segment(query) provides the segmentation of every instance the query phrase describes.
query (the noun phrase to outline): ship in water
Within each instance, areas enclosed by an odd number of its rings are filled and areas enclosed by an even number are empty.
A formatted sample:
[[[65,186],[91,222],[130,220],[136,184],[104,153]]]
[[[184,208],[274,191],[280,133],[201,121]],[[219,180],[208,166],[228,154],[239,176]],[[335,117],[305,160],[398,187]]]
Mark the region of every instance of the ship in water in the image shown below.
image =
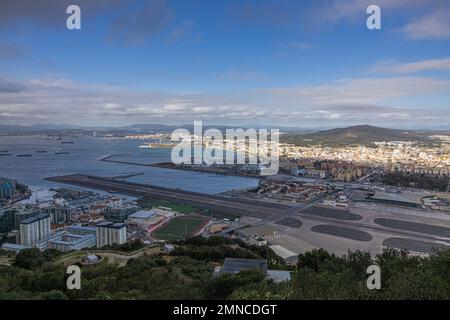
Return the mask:
[[[61,141],[61,144],[74,144],[74,141]]]
[[[47,153],[47,151],[45,150],[37,150],[36,153]]]
[[[17,157],[30,157],[33,155],[29,154],[18,154]]]
[[[11,156],[11,154],[9,153],[0,153],[0,156]]]
[[[55,153],[56,155],[60,155],[69,154],[69,152],[60,151],[56,151]]]

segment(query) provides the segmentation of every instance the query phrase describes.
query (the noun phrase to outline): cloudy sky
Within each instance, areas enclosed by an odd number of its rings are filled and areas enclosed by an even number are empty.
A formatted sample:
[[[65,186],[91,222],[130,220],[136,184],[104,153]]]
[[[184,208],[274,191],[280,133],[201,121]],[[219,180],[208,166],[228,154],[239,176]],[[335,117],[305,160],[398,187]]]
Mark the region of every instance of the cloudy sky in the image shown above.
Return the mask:
[[[121,125],[137,123],[186,124],[198,119],[213,124],[242,125],[269,125],[315,127],[369,124],[390,127],[433,127],[450,124],[450,2],[446,0],[272,0],[172,0],[1,0],[0,5],[0,124],[64,123],[82,125]],[[81,7],[82,29],[69,31],[66,27],[66,7],[74,3]],[[382,11],[382,30],[368,30],[366,26],[368,4],[378,4]]]

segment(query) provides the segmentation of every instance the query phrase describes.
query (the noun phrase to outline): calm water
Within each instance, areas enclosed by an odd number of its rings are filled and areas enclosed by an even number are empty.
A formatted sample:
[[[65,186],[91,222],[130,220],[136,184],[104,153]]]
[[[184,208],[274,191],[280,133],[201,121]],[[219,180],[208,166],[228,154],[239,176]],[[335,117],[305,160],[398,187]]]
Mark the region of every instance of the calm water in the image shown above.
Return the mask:
[[[62,186],[59,184],[43,180],[43,178],[51,176],[73,174],[77,173],[108,177],[121,176],[137,173],[145,173],[125,180],[136,182],[205,193],[214,194],[233,189],[253,187],[257,185],[257,179],[229,176],[223,176],[183,171],[121,164],[99,161],[98,159],[107,155],[116,154],[128,154],[113,159],[143,163],[152,163],[166,161],[170,161],[170,149],[140,149],[139,145],[143,144],[143,141],[128,140],[106,141],[94,137],[78,138],[66,138],[60,141],[56,140],[48,140],[38,137],[0,137],[0,150],[7,150],[12,156],[0,156],[0,176],[15,179],[31,187],[33,191],[37,192],[39,199],[46,199],[49,195],[47,191],[50,187]],[[17,157],[17,154],[31,154],[33,157]],[[73,144],[61,144],[61,141],[73,141]],[[36,153],[37,150],[46,150],[48,153]],[[70,153],[56,155],[56,151]]]

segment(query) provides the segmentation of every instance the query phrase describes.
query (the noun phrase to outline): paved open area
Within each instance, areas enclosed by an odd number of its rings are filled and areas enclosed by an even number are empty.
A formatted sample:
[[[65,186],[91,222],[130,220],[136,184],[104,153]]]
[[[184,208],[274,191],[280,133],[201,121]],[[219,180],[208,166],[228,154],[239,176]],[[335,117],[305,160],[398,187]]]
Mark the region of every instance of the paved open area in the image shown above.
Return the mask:
[[[276,222],[278,223],[278,224],[289,227],[295,228],[299,228],[303,225],[302,221],[291,217],[286,217],[288,218],[284,218]]]
[[[368,233],[360,230],[332,225],[318,225],[312,227],[311,230],[318,233],[326,234],[349,239],[357,241],[370,241],[374,238]]]
[[[422,233],[444,237],[450,237],[450,228],[440,226],[436,226],[427,224],[413,222],[400,220],[380,218],[374,220],[375,223],[389,228],[404,230]]]
[[[383,241],[383,243],[386,246],[398,249],[404,249],[408,250],[412,252],[424,253],[429,254],[433,252],[433,250],[439,248],[440,246],[434,243],[427,242],[416,240],[400,238],[389,238]]]
[[[327,208],[314,206],[306,209],[302,211],[303,214],[322,217],[338,219],[343,220],[354,221],[363,219],[363,217],[357,214],[351,213],[350,211],[341,209]]]

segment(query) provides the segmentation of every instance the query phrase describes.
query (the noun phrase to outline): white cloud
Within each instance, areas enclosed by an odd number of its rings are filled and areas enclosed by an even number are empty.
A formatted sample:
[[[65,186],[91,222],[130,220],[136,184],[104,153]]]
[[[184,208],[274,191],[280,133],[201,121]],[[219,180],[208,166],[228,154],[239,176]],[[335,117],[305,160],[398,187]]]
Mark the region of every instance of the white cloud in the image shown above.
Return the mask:
[[[378,63],[370,69],[373,72],[378,72],[397,73],[404,74],[421,72],[426,71],[431,71],[435,70],[442,71],[450,71],[450,58],[446,58],[444,59],[437,59],[425,60],[413,62],[403,63],[391,61]]]
[[[413,108],[406,103],[392,102],[393,99],[405,97],[409,99],[426,95],[443,95],[450,93],[450,81],[441,80],[424,77],[396,77],[392,78],[379,78],[345,79],[322,85],[265,89],[233,95],[190,93],[135,92],[122,87],[113,87],[101,84],[78,83],[65,79],[38,79],[21,81],[0,78],[0,89],[5,86],[6,90],[0,90],[0,123],[32,123],[47,122],[98,125],[116,125],[136,123],[188,123],[194,120],[203,120],[211,123],[246,124],[314,125],[328,123],[348,123],[400,122],[406,119],[427,119],[438,123],[450,121],[450,108],[439,111],[430,105]]]
[[[401,29],[401,32],[405,33],[409,38],[417,40],[428,39],[443,39],[450,38],[450,7],[446,7],[435,11],[415,21],[411,22]]]
[[[361,103],[376,103],[383,102],[389,99],[403,97],[412,97],[424,95],[439,94],[445,94],[450,92],[450,80],[442,80],[426,77],[393,77],[391,78],[369,78],[347,79],[339,80],[331,84],[311,86],[302,86],[281,88],[265,89],[259,91],[273,94],[285,100],[289,99],[304,103],[324,103],[329,104],[352,103],[356,102]]]

